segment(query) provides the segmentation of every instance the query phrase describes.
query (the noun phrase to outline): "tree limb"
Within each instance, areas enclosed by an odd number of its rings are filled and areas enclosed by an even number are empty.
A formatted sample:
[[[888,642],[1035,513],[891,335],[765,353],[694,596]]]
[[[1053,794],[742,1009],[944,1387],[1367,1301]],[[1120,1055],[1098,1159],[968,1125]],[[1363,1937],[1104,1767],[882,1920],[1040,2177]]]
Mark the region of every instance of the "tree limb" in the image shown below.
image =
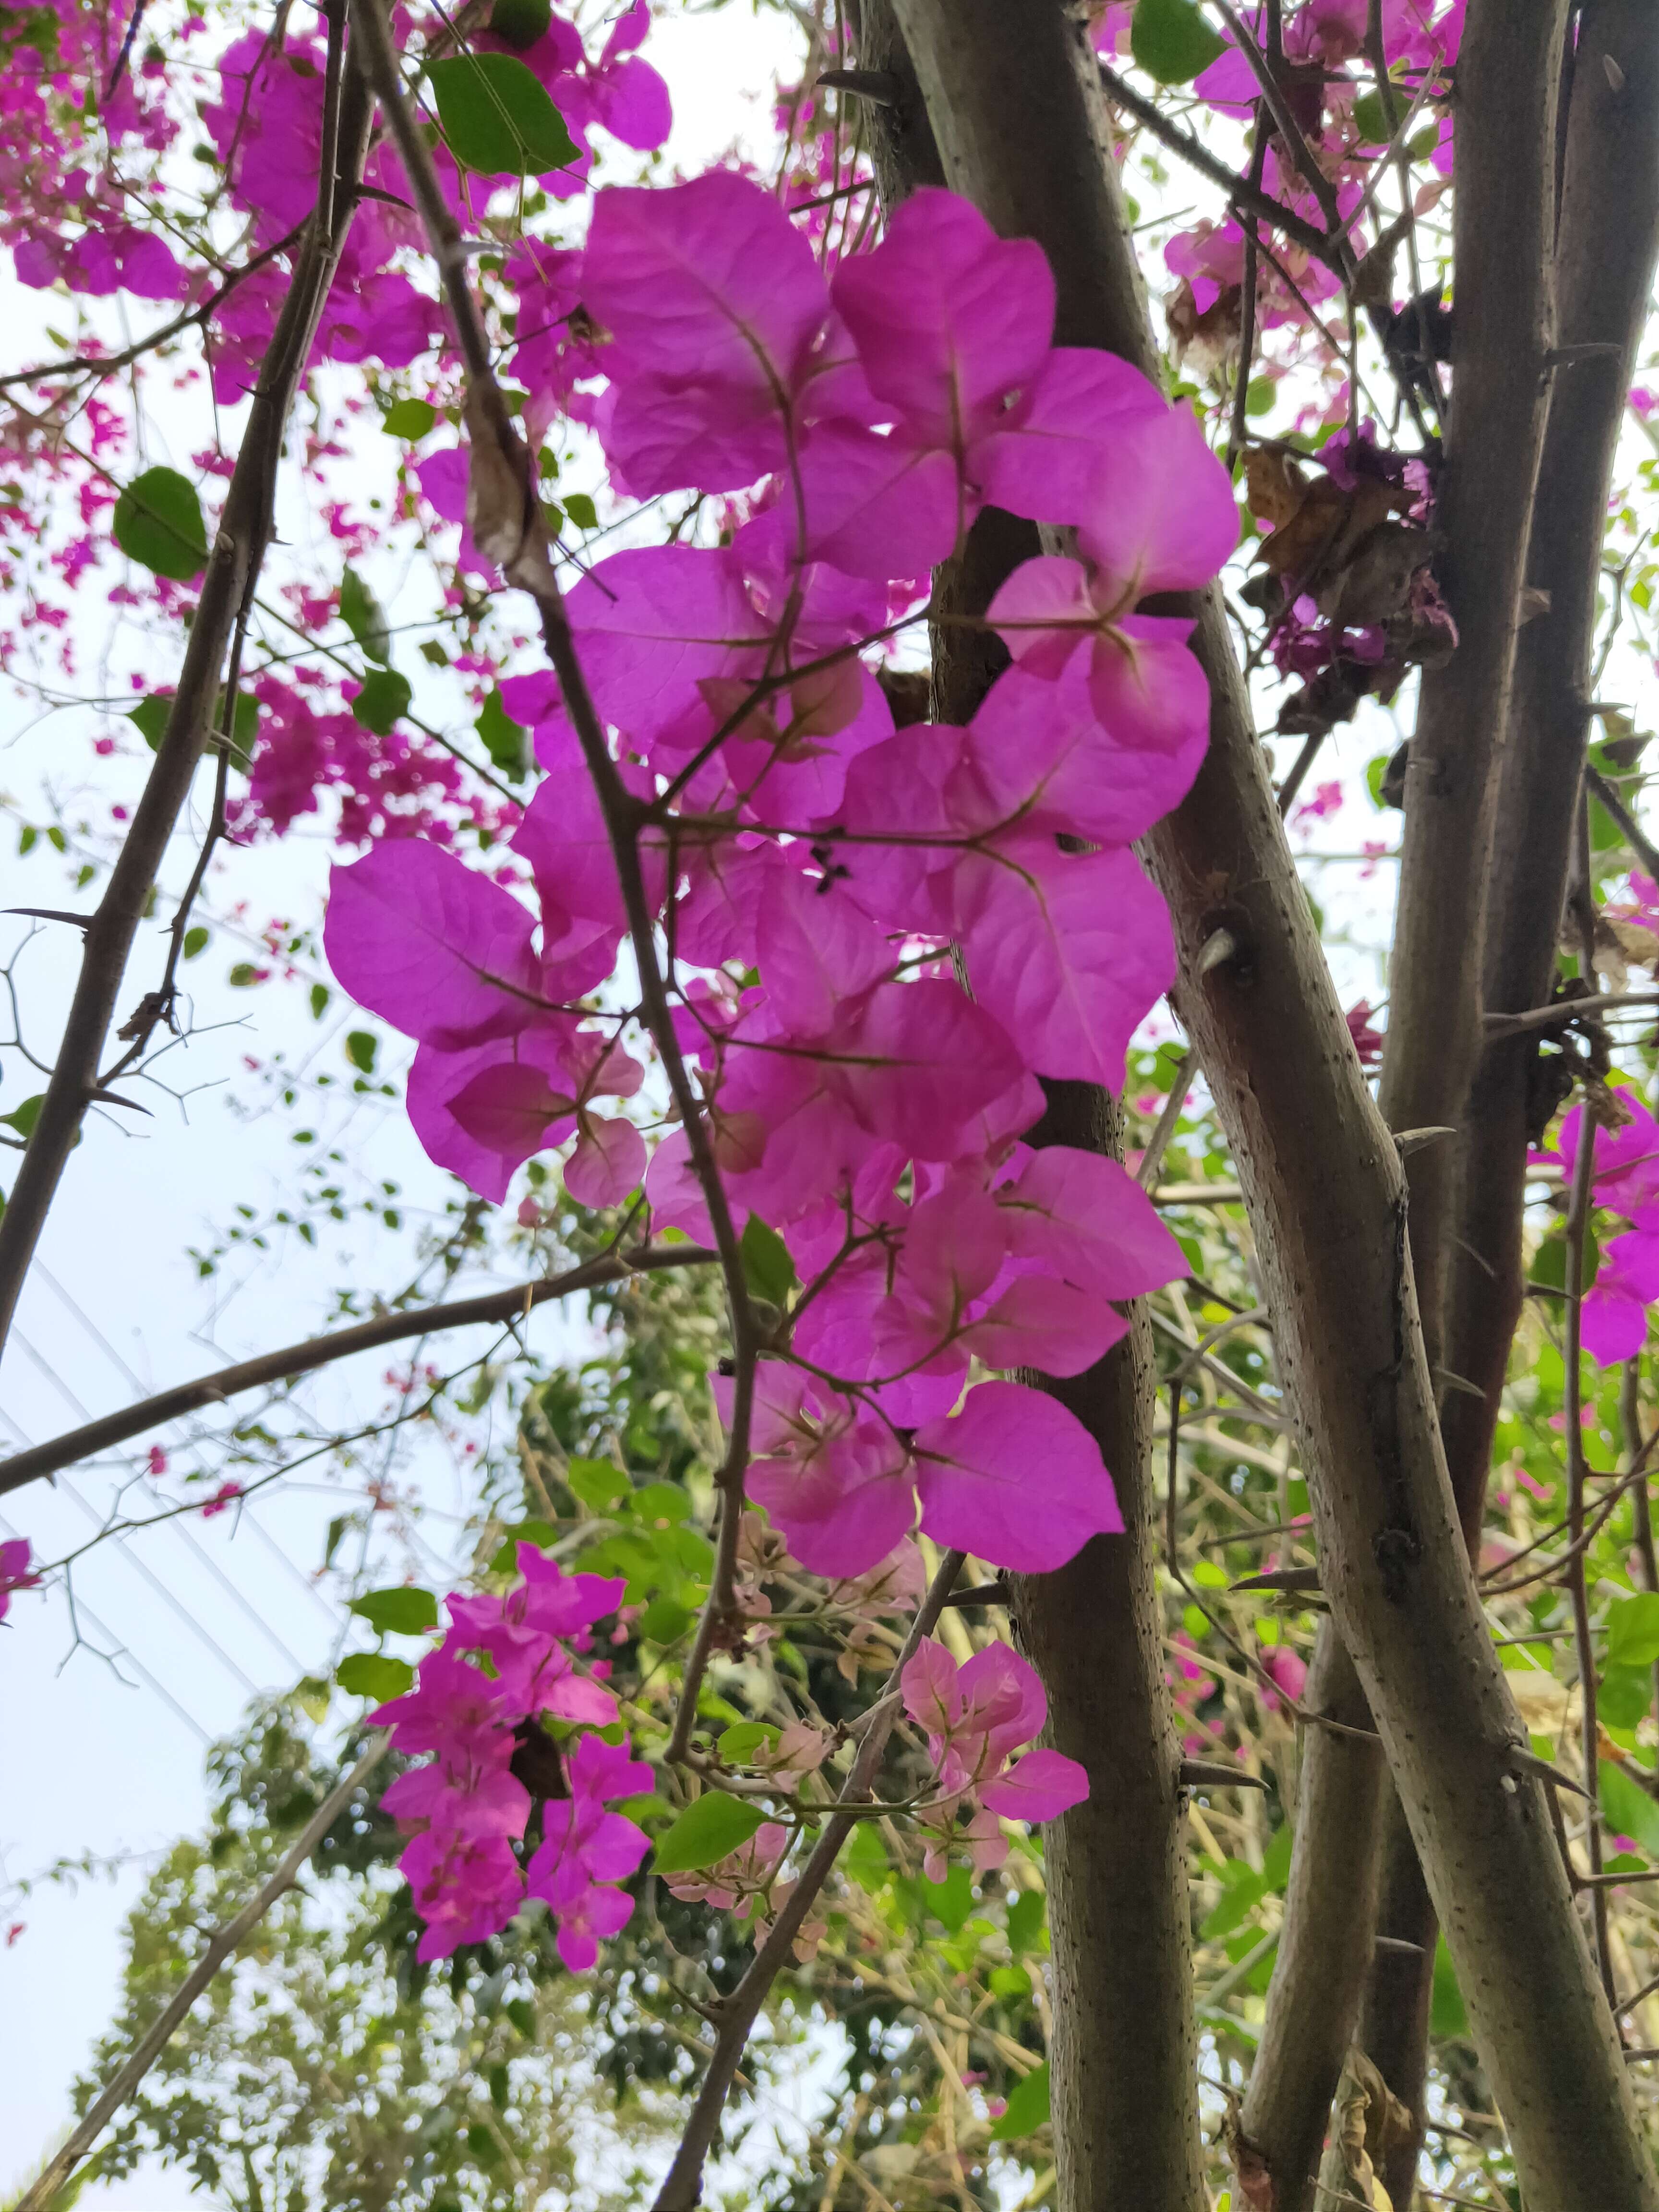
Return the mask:
[[[319,185],[319,204],[307,229],[272,340],[266,352],[193,619],[180,676],[157,753],[99,907],[84,928],[81,969],[51,1077],[0,1224],[0,1348],[3,1348],[26,1273],[88,1104],[137,931],[190,790],[218,703],[226,647],[252,591],[272,526],[275,486],[289,410],[306,365],[318,321],[346,241],[368,141],[371,106],[356,70],[347,66],[337,138],[338,197],[333,164]]]
[[[625,1278],[633,1272],[711,1263],[716,1254],[687,1243],[602,1255],[566,1273],[465,1299],[388,1314],[246,1360],[166,1390],[0,1462],[0,1496],[185,1414],[264,1385],[299,1376],[371,1348],[469,1326],[510,1323],[547,1301]]]
[[[12,2212],[46,2212],[76,2166],[83,2160],[108,2122],[133,2094],[202,1991],[281,1896],[293,1886],[307,1861],[366,1778],[386,1754],[391,1737],[380,1734],[372,1741],[349,1773],[317,1810],[276,1869],[244,1907],[211,1938],[191,1971],[131,2055],[68,2138],[12,2207]]]

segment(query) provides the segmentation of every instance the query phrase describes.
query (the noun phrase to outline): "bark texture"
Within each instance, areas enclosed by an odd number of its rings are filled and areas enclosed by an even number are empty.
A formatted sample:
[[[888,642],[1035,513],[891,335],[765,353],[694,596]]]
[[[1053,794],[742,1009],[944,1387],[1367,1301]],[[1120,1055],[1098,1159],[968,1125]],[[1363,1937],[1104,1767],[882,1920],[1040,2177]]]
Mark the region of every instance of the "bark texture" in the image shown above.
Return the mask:
[[[1580,15],[1565,128],[1556,250],[1556,344],[1565,358],[1550,380],[1548,416],[1532,524],[1526,580],[1548,597],[1547,609],[1520,629],[1496,804],[1484,955],[1484,1006],[1512,1012],[1545,1003],[1552,984],[1589,718],[1588,699],[1607,495],[1635,355],[1650,300],[1659,238],[1659,12],[1646,0],[1588,0]],[[1539,1042],[1525,1036],[1489,1045],[1479,1064],[1466,1120],[1461,1200],[1449,1261],[1447,1364],[1479,1389],[1446,1393],[1441,1422],[1464,1542],[1476,1556],[1504,1374],[1522,1299],[1522,1205]],[[1379,1951],[1370,1974],[1359,2039],[1397,2096],[1420,2117],[1417,2136],[1397,2150],[1382,2177],[1398,2212],[1409,2206],[1421,2143],[1436,1918],[1407,1826],[1395,1802],[1385,1814],[1379,1932],[1419,1945],[1420,1956]]]
[[[1014,1632],[1041,1674],[1050,1701],[1048,1739],[1089,1772],[1091,1796],[1047,1828],[1045,1860],[1053,1962],[1051,2077],[1060,2212],[1201,2212],[1205,2205],[1191,1976],[1188,1859],[1177,1740],[1165,1678],[1150,1455],[1155,1371],[1148,1324],[1138,1317],[1129,1335],[1085,1375],[1061,1382],[1033,1376],[1085,1422],[1113,1474],[1126,1528],[1122,1538],[1095,1539],[1059,1574],[1010,1577]],[[960,556],[936,574],[932,707],[936,720],[968,721],[1009,656],[995,633],[973,626],[1008,573],[1042,549],[1035,526],[991,508],[979,517]],[[942,165],[907,50],[886,0],[865,0],[859,27],[859,66],[891,77],[889,101],[871,112],[867,130],[883,203],[890,208],[918,185],[944,182]],[[1067,1081],[1048,1085],[1048,1112],[1030,1139],[1122,1156],[1122,1124],[1115,1103],[1095,1085]]]
[[[1529,2212],[1659,2212],[1659,2200],[1610,2015],[1574,1912],[1540,1789],[1516,1767],[1526,1741],[1483,1619],[1458,1532],[1411,1271],[1404,1180],[1395,1149],[1363,1079],[1277,815],[1215,593],[1205,599],[1197,635],[1214,698],[1210,752],[1188,799],[1147,839],[1146,852],[1172,908],[1182,966],[1176,1006],[1197,1043],[1233,1146],[1257,1242],[1285,1382],[1302,1432],[1328,1594],[1374,1717],[1451,1945],[1482,2056],[1508,2122]],[[896,13],[921,84],[949,182],[979,203],[1000,232],[1037,237],[1056,270],[1060,342],[1095,344],[1154,366],[1143,300],[1112,167],[1102,142],[1094,60],[1062,0],[896,0]],[[1232,963],[1200,977],[1198,951],[1223,923],[1240,946]],[[1479,52],[1515,11],[1473,0],[1468,28]]]

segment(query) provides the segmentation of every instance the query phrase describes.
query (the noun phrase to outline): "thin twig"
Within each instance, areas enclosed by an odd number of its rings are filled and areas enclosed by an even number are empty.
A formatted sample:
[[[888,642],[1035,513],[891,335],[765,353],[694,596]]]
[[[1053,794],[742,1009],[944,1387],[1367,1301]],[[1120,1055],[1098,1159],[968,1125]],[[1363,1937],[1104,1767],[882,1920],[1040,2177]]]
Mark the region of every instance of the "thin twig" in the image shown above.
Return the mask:
[[[759,1335],[750,1307],[739,1243],[702,1110],[678,1040],[639,855],[638,835],[648,811],[622,781],[583,673],[549,553],[546,530],[526,453],[495,378],[492,352],[471,283],[469,253],[450,209],[401,75],[381,0],[352,0],[352,17],[371,83],[394,137],[439,270],[468,377],[467,418],[472,441],[468,506],[475,538],[495,556],[507,581],[529,592],[538,606],[544,642],[600,805],[619,878],[640,982],[642,1017],[662,1061],[708,1214],[726,1291],[732,1339],[733,1389],[726,1457],[716,1478],[721,1498],[714,1575],[683,1679],[681,1699],[666,1757],[683,1759],[695,1724],[699,1684],[732,1609]]]
[[[380,1735],[370,1744],[351,1770],[320,1806],[276,1869],[248,1902],[210,1942],[177,1991],[100,2096],[12,2209],[12,2212],[44,2212],[100,2136],[109,2119],[127,2102],[198,1997],[245,1938],[295,1881],[320,1842],[388,1748],[390,1735]]]
[[[1110,100],[1132,115],[1181,159],[1225,191],[1235,208],[1246,208],[1322,260],[1329,258],[1328,240],[1317,227],[1238,176],[1197,139],[1164,115],[1106,64],[1101,64],[1099,72],[1103,87]]]
[[[675,2158],[655,2202],[653,2212],[694,2212],[700,2200],[702,2174],[730,2087],[759,2011],[857,1820],[851,1812],[832,1812],[804,1869],[736,1990],[718,2008],[716,2044]],[[889,1682],[896,1687],[906,1665],[933,1628],[965,1559],[962,1552],[947,1553],[913,1620]],[[867,1802],[896,1715],[896,1705],[867,1729],[839,1796],[842,1802]]]
[[[466,1299],[389,1314],[264,1354],[148,1398],[0,1462],[0,1496],[195,1410],[269,1383],[288,1380],[368,1350],[404,1340],[474,1325],[510,1323],[543,1303],[644,1271],[711,1263],[718,1255],[699,1246],[675,1244],[606,1254],[561,1274]]]

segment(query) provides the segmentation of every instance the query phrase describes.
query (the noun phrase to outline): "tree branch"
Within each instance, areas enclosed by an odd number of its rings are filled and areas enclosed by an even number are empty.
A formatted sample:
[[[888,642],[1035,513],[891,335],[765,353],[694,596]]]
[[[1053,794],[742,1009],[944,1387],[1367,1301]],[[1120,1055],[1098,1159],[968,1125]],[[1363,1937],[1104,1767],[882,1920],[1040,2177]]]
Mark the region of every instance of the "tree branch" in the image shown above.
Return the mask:
[[[629,793],[617,769],[579,660],[556,575],[530,462],[495,378],[491,349],[471,287],[468,256],[404,88],[381,0],[351,0],[352,19],[364,52],[366,70],[398,148],[442,282],[468,375],[467,422],[471,438],[467,515],[476,539],[513,585],[527,592],[538,605],[545,646],[599,800],[621,884],[639,978],[644,1021],[661,1058],[710,1220],[727,1295],[733,1346],[734,1386],[726,1457],[716,1477],[721,1501],[714,1575],[683,1679],[680,1703],[666,1757],[683,1760],[695,1725],[700,1680],[732,1609],[759,1336],[750,1307],[739,1243],[703,1113],[675,1030],[639,855],[638,834],[647,810]]]
[[[389,1314],[241,1362],[126,1407],[75,1430],[0,1461],[0,1496],[195,1410],[269,1383],[288,1380],[384,1345],[480,1324],[506,1325],[546,1302],[643,1271],[712,1263],[718,1257],[714,1252],[686,1243],[602,1255],[562,1274],[465,1299]]]
[[[736,1990],[718,2006],[716,2044],[674,2160],[654,2202],[653,2212],[693,2212],[701,2201],[702,2172],[716,2136],[725,2102],[761,2008],[791,1954],[792,1946],[859,1820],[855,1813],[830,1812],[811,1856]],[[840,1793],[837,1803],[867,1806],[898,1711],[898,1700],[879,1700]],[[946,1553],[913,1620],[889,1680],[890,1691],[897,1688],[906,1665],[933,1628],[964,1561],[963,1553]]]
[[[196,1963],[129,2057],[66,2141],[13,2206],[12,2212],[47,2212],[64,2185],[95,2142],[108,2121],[127,2102],[203,1990],[277,1900],[295,1881],[312,1854],[388,1749],[390,1735],[380,1735],[373,1741],[351,1770],[319,1808],[277,1869],[238,1914],[211,1938]]]
[[[356,70],[347,69],[336,160],[343,191],[336,198],[334,171],[319,183],[319,205],[307,230],[275,333],[266,352],[193,619],[179,679],[157,754],[100,904],[84,930],[81,969],[51,1078],[0,1224],[0,1349],[4,1346],[23,1281],[90,1098],[137,931],[189,792],[218,702],[227,644],[253,588],[272,526],[275,486],[289,413],[307,360],[315,328],[345,244],[368,141],[370,107]]]

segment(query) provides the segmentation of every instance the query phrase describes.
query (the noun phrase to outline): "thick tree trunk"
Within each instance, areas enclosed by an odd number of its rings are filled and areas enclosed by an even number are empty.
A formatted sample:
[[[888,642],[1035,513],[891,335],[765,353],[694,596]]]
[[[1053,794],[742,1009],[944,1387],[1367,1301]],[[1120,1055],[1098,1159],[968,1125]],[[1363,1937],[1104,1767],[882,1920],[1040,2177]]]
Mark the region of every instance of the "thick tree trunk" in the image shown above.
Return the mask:
[[[1302,1431],[1327,1590],[1375,1718],[1451,1944],[1482,2054],[1508,2122],[1529,2212],[1659,2212],[1659,2199],[1609,2013],[1576,1918],[1540,1791],[1517,1765],[1527,1738],[1509,1696],[1460,1542],[1417,1307],[1400,1162],[1354,1055],[1255,744],[1218,597],[1208,594],[1198,634],[1214,697],[1211,750],[1191,795],[1146,842],[1173,913],[1183,969],[1177,1006],[1198,1045],[1233,1146],[1255,1233],[1285,1382]],[[1002,233],[1037,237],[1059,279],[1060,342],[1095,343],[1156,366],[1115,175],[1103,142],[1092,58],[1063,0],[896,0],[896,11],[928,106],[948,181],[975,199]],[[1223,924],[1239,947],[1229,965],[1200,975],[1197,955]],[[1514,11],[1473,0],[1468,37],[1484,52],[1492,16],[1512,23]]]
[[[1014,1630],[1042,1677],[1050,1703],[1048,1740],[1088,1771],[1091,1796],[1047,1829],[1045,1856],[1052,1954],[1050,2057],[1055,2154],[1060,2212],[1201,2212],[1205,2206],[1191,1972],[1188,1859],[1178,1746],[1165,1676],[1150,1458],[1154,1370],[1149,1326],[1139,1316],[1128,1337],[1088,1373],[1065,1382],[1030,1377],[1060,1398],[1097,1438],[1116,1486],[1126,1534],[1093,1541],[1058,1574],[1010,1577]],[[975,523],[963,554],[936,575],[932,708],[939,720],[966,722],[1009,656],[995,633],[973,625],[1011,569],[1041,550],[1035,526],[990,508]],[[859,26],[859,66],[892,79],[887,101],[872,112],[869,137],[883,204],[890,207],[917,185],[944,181],[938,152],[902,37],[885,0],[865,0]],[[1030,1139],[1122,1155],[1122,1117],[1107,1093],[1084,1083],[1048,1084],[1048,1110]]]
[[[1659,245],[1659,12],[1649,0],[1586,0],[1580,19],[1566,127],[1556,250],[1557,343],[1566,360],[1553,374],[1526,576],[1548,603],[1520,632],[1498,797],[1484,959],[1486,1008],[1516,1012],[1544,1003],[1551,989],[1589,717],[1586,714],[1609,483],[1637,346],[1647,318]],[[1522,1209],[1537,1038],[1524,1036],[1489,1046],[1479,1066],[1466,1120],[1462,1200],[1449,1266],[1447,1364],[1479,1388],[1446,1395],[1441,1424],[1465,1544],[1476,1557],[1504,1376],[1522,1298]],[[1419,1954],[1380,1951],[1366,1991],[1359,2039],[1395,2094],[1419,2118],[1414,2139],[1400,2146],[1382,2177],[1398,2212],[1409,2205],[1421,2141],[1436,1919],[1408,1830],[1396,1803],[1385,1819],[1380,1933],[1419,1945]]]

